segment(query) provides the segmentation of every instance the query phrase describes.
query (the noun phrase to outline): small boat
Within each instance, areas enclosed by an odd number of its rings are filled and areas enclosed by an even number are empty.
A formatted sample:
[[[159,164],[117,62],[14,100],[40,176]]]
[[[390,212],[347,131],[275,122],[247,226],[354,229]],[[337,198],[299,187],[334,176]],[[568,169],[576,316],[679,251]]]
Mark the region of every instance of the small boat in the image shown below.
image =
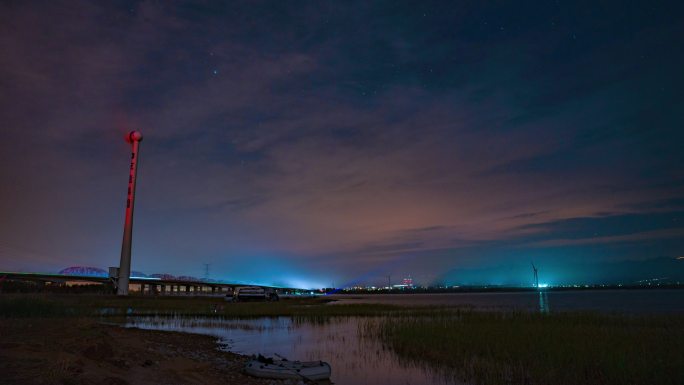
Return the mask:
[[[250,375],[257,377],[275,379],[302,379],[312,381],[317,381],[329,379],[331,375],[331,367],[328,363],[321,361],[311,361],[307,362],[291,361],[284,359],[277,359],[265,358],[260,355],[258,359],[254,359],[246,363],[245,372]]]

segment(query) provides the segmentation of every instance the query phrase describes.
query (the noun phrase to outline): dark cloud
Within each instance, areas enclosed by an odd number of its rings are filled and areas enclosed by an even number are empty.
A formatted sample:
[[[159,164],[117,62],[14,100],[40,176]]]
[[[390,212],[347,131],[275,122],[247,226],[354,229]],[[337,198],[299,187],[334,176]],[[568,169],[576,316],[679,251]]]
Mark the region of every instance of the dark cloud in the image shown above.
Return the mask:
[[[255,261],[283,260],[300,279],[356,278],[378,269],[433,277],[456,265],[490,264],[515,259],[522,247],[534,252],[571,240],[574,259],[639,258],[649,253],[682,253],[676,223],[665,224],[667,216],[681,217],[677,203],[684,194],[684,154],[680,151],[684,80],[681,75],[684,53],[675,36],[683,35],[678,6],[606,4],[587,7],[568,4],[387,3],[183,3],[113,2],[4,2],[0,11],[0,116],[3,127],[0,245],[12,251],[0,253],[0,265],[20,269],[48,269],[80,263],[107,267],[118,262],[127,149],[120,136],[138,127],[144,131],[136,217],[134,269],[200,275],[202,261],[214,264],[216,275],[245,277],[256,273],[247,266],[233,267],[246,256]],[[620,255],[595,251],[596,244],[618,244],[639,233],[661,235],[635,237],[644,245]],[[589,252],[577,251],[592,231],[602,235]],[[651,241],[669,236],[666,251]]]

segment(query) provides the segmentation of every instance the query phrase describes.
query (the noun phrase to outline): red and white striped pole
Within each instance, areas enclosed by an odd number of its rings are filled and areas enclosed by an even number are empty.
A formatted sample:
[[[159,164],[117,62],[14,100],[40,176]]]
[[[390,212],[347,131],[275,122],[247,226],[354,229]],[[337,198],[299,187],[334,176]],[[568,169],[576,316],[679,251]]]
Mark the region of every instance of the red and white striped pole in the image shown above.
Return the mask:
[[[123,239],[117,284],[117,295],[128,296],[129,280],[131,269],[131,256],[132,234],[133,219],[134,203],[138,164],[139,158],[139,146],[142,139],[142,134],[138,131],[131,131],[126,137],[127,142],[131,144],[132,150],[129,174],[128,193],[126,207],[125,223]]]

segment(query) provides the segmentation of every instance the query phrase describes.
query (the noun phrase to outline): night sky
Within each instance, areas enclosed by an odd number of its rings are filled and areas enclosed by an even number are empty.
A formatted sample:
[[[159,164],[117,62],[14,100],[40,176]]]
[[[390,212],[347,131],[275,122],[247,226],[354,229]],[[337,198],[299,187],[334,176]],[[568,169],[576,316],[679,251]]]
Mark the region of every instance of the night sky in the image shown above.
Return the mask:
[[[55,271],[71,265],[115,266],[119,263],[130,153],[123,134],[135,128],[143,131],[134,228],[133,271],[201,276],[208,262],[211,278],[312,287],[384,282],[411,274],[416,283],[531,283],[530,260],[540,268],[540,281],[558,283],[597,279],[628,261],[684,256],[684,7],[680,2],[478,2],[371,2],[65,1],[3,1],[0,5],[0,141],[1,173],[0,271]]]

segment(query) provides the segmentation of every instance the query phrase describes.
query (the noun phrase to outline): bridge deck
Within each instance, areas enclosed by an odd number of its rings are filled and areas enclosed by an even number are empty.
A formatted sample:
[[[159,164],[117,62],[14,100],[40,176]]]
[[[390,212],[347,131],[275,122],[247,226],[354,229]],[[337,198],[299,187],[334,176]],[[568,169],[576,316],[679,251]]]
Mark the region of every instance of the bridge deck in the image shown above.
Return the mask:
[[[185,288],[184,292],[189,292],[188,288],[211,288],[212,292],[217,290],[221,291],[228,288],[232,289],[243,286],[251,286],[290,291],[302,291],[303,289],[234,282],[195,280],[168,279],[144,277],[130,277],[129,284],[142,285],[151,287],[158,286],[176,288]],[[42,273],[8,272],[0,272],[0,281],[5,279],[12,280],[32,281],[62,283],[69,282],[88,282],[104,284],[112,282],[109,277]]]

